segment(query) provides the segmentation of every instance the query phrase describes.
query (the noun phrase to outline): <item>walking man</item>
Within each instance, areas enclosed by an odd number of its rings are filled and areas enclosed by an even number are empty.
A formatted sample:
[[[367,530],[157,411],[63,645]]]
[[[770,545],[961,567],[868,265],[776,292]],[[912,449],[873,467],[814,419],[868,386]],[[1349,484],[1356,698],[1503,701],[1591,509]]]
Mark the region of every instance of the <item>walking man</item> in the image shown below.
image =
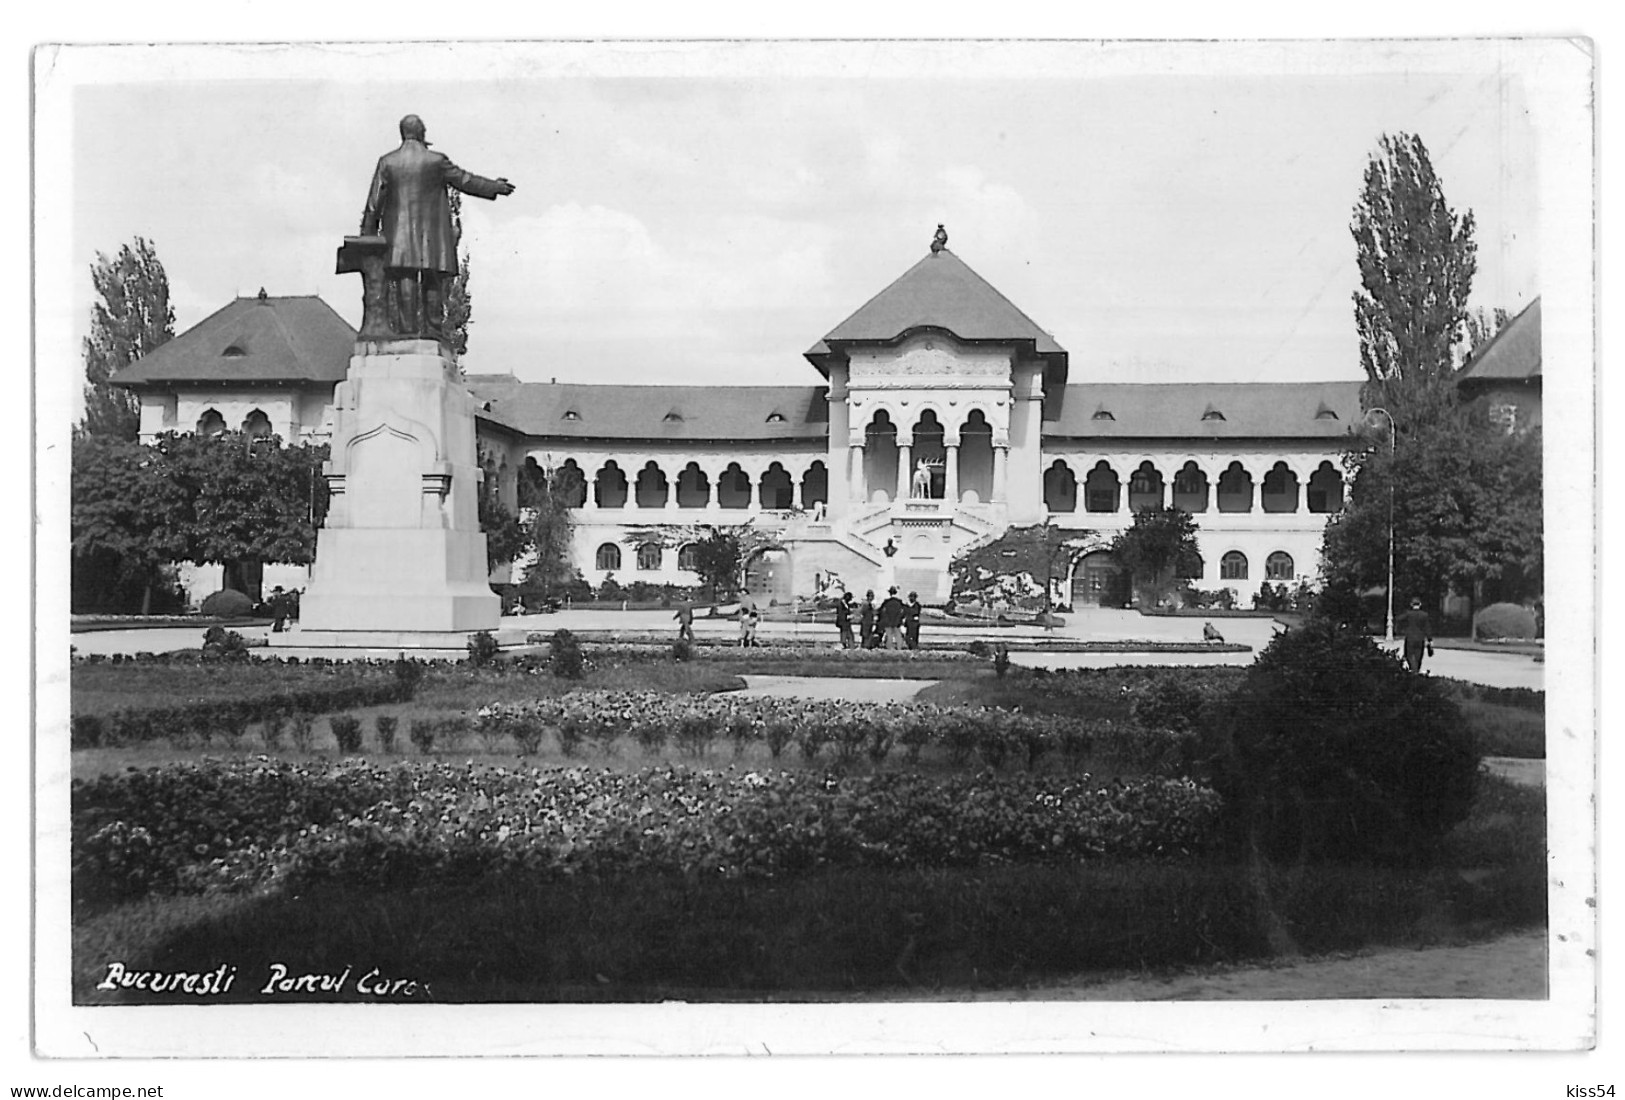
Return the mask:
[[[873,590],[868,590],[864,602],[860,608],[860,638],[863,649],[874,649],[878,641],[875,626],[876,610]]]
[[[898,590],[895,586],[890,588],[887,597],[880,606],[878,614],[878,623],[883,639],[883,643],[886,649],[903,649],[902,625],[904,618],[904,606],[897,594]]]
[[[840,644],[843,649],[851,649],[855,646],[852,624],[852,613],[853,597],[850,592],[845,592],[835,604],[835,621],[839,634]]]
[[[904,629],[905,643],[908,649],[917,650],[919,646],[922,607],[919,601],[917,592],[910,591],[909,596],[909,601],[904,610]]]
[[[1403,639],[1403,659],[1406,666],[1411,672],[1420,672],[1424,653],[1431,658],[1433,654],[1432,635],[1430,617],[1423,611],[1421,598],[1412,598],[1410,611],[1401,616],[1396,626]]]
[[[679,640],[694,643],[693,626],[693,613],[692,604],[686,601],[681,603],[674,617],[679,625]]]

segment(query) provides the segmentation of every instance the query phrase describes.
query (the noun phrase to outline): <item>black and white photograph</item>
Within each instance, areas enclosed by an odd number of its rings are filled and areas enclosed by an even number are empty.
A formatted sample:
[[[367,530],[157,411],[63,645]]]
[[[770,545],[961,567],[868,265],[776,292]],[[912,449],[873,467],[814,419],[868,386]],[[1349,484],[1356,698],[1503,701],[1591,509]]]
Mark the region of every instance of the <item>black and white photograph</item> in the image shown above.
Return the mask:
[[[38,46],[34,55],[34,1054],[101,1081],[116,1059],[1588,1050],[1597,1040],[1594,55],[1582,39],[1467,38],[1365,41],[639,41]]]

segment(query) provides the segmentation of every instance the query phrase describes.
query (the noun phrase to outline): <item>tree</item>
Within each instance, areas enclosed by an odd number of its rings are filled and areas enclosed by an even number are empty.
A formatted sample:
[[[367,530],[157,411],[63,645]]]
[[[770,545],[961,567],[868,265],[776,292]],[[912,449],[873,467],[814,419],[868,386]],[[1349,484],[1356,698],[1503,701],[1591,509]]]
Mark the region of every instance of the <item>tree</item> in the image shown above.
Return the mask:
[[[1513,601],[1540,594],[1543,563],[1543,507],[1541,432],[1509,435],[1493,428],[1482,402],[1474,402],[1424,430],[1398,432],[1391,451],[1385,425],[1362,435],[1345,461],[1352,473],[1352,487],[1344,508],[1328,525],[1323,539],[1322,562],[1329,607],[1341,608],[1340,617],[1356,615],[1357,595],[1387,588],[1390,488],[1392,492],[1393,555],[1396,599],[1419,597],[1432,608],[1451,590]]]
[[[466,353],[471,316],[472,302],[468,287],[470,272],[468,250],[460,246],[462,232],[461,209],[461,194],[454,189],[447,189],[455,237],[459,243],[459,266],[457,275],[447,286],[445,292],[443,329],[448,335],[454,351],[459,358]]]
[[[139,612],[149,614],[163,567],[186,557],[192,513],[185,491],[160,453],[134,442],[89,432],[76,434],[72,442],[70,536],[73,559],[72,602],[76,611],[127,609],[119,590],[133,584],[139,591]]]
[[[1511,315],[1508,310],[1498,307],[1488,313],[1481,307],[1466,317],[1464,344],[1461,356],[1463,365],[1482,347],[1488,343],[1511,321]]]
[[[527,464],[521,467],[518,479],[518,500],[521,516],[526,527],[526,549],[535,554],[525,571],[519,586],[528,603],[533,597],[542,602],[554,599],[574,585],[579,575],[573,564],[572,516],[568,494],[571,487],[561,484],[556,469],[539,470]]]
[[[1382,135],[1379,154],[1371,159],[1365,173],[1363,190],[1354,208],[1351,230],[1356,243],[1361,288],[1353,294],[1362,365],[1368,378],[1365,407],[1381,406],[1397,413],[1402,422],[1417,425],[1432,419],[1453,400],[1454,348],[1467,335],[1467,300],[1476,270],[1476,246],[1473,240],[1474,219],[1471,210],[1459,216],[1447,204],[1423,142],[1413,134]]]
[[[1047,524],[1010,527],[996,539],[973,545],[953,558],[950,566],[953,600],[1006,601],[1016,605],[1028,599],[1040,599],[1045,612],[1052,606],[1056,581],[1065,576],[1065,564],[1080,553],[1099,548],[1097,535],[1092,531],[1059,527]]]
[[[1118,535],[1111,544],[1111,551],[1119,566],[1131,576],[1137,594],[1145,605],[1156,606],[1172,588],[1176,577],[1190,575],[1198,555],[1196,538],[1197,526],[1191,514],[1180,508],[1159,508],[1138,510],[1134,515],[1132,526]]]
[[[713,599],[730,600],[743,590],[745,569],[756,556],[765,551],[782,548],[782,544],[777,536],[747,524],[720,526],[707,524],[642,526],[630,529],[622,541],[631,546],[654,544],[666,549],[693,547],[694,567]]]
[[[93,304],[90,333],[84,342],[86,378],[84,432],[133,442],[139,435],[139,401],[127,390],[110,382],[116,373],[155,350],[174,336],[174,314],[170,305],[167,275],[151,243],[138,236],[111,258],[99,252],[91,270],[94,288],[100,300]]]

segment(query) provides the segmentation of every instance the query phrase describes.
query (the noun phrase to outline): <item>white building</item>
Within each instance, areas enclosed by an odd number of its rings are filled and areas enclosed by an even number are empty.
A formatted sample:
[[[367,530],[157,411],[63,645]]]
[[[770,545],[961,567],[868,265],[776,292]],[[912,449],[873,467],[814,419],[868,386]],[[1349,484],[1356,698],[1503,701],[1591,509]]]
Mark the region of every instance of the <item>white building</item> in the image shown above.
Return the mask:
[[[804,353],[815,372],[803,386],[685,386],[529,383],[510,375],[470,375],[482,461],[494,466],[505,502],[515,508],[519,476],[550,478],[575,501],[575,561],[590,582],[698,583],[682,552],[628,544],[629,530],[656,525],[751,523],[774,532],[785,548],[761,574],[771,595],[809,594],[831,575],[857,590],[893,583],[930,601],[948,597],[950,558],[964,547],[1015,526],[1048,522],[1112,537],[1143,507],[1170,503],[1196,514],[1202,562],[1199,588],[1231,587],[1244,598],[1263,582],[1288,583],[1315,576],[1325,519],[1341,507],[1344,486],[1338,457],[1359,414],[1359,382],[1131,384],[1069,378],[1068,355],[1048,334],[947,249],[928,254]],[[167,430],[269,430],[291,440],[321,440],[330,429],[333,385],[343,379],[356,334],[317,298],[274,298],[262,294],[229,305],[118,376],[141,397],[143,440]],[[1092,554],[1071,564],[1072,601],[1097,601],[1110,563]],[[267,569],[265,584],[300,585],[302,572]],[[200,594],[218,586],[217,568],[191,582]]]

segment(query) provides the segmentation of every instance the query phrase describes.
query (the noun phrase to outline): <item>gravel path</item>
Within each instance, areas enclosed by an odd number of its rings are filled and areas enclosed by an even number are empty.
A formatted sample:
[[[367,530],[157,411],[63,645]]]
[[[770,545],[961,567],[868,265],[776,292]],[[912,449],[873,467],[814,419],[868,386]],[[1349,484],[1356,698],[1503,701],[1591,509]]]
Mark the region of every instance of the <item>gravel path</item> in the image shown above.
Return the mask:
[[[899,702],[911,700],[922,690],[939,682],[930,680],[894,680],[857,678],[751,675],[742,677],[748,687],[732,694],[740,696],[778,697],[859,702]]]

